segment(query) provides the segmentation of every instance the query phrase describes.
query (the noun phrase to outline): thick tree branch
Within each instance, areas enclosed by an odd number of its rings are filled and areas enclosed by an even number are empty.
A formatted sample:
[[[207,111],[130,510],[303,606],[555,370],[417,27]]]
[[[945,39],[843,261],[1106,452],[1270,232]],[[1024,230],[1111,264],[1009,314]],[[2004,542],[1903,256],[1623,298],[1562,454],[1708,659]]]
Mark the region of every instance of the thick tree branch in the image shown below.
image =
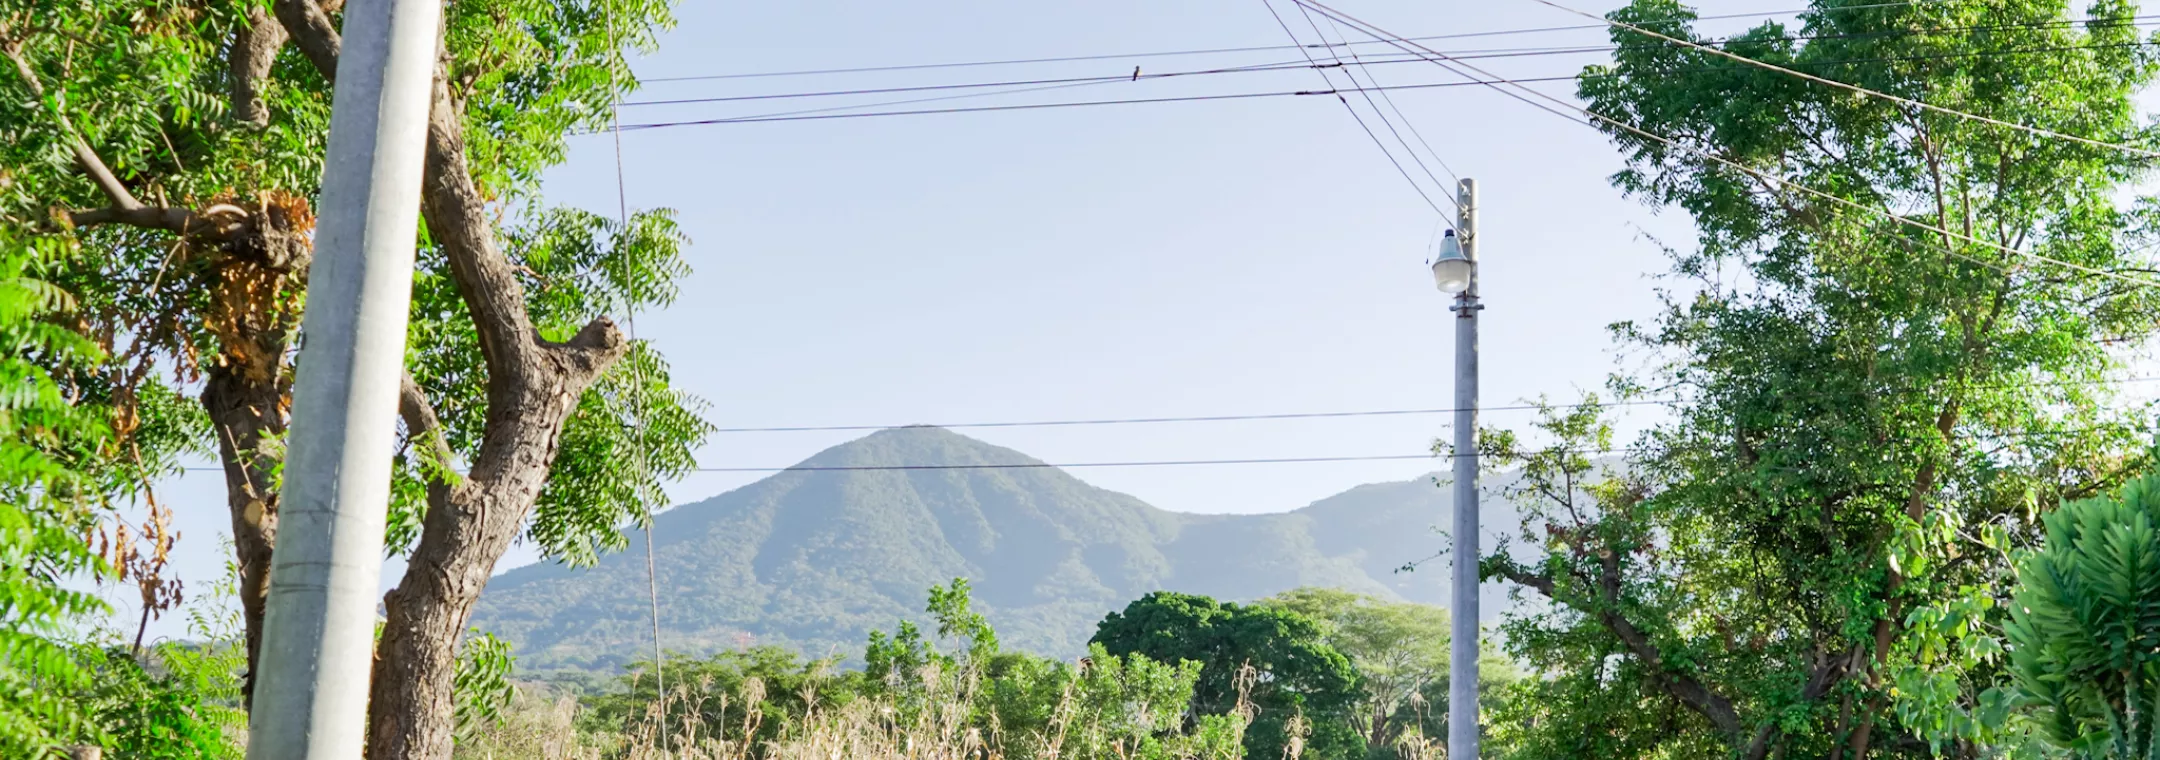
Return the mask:
[[[268,76],[276,55],[288,38],[285,28],[265,9],[258,7],[249,13],[247,26],[236,32],[228,63],[230,82],[230,112],[233,120],[259,127],[267,126],[270,116],[259,86]]]
[[[324,7],[313,0],[276,0],[274,7],[277,18],[296,44],[327,82],[335,82],[337,61],[342,45],[341,38]]]
[[[447,59],[439,57],[432,87],[422,206],[429,233],[442,247],[450,260],[455,282],[474,319],[491,376],[538,359],[541,353],[557,354],[544,362],[574,373],[577,386],[588,382],[624,351],[622,336],[604,317],[588,325],[569,343],[554,346],[540,340],[530,320],[515,270],[496,245],[485,198],[470,177],[461,114],[448,90]],[[323,7],[314,0],[276,0],[277,13],[298,46],[325,78],[334,80],[341,40]]]
[[[1621,642],[1635,658],[1647,668],[1658,687],[1690,709],[1707,719],[1720,733],[1736,739],[1743,735],[1743,724],[1733,703],[1693,676],[1670,669],[1650,636],[1606,604],[1607,609],[1594,613],[1599,622]],[[1550,600],[1567,604],[1555,595],[1555,583],[1549,575],[1530,572],[1503,562],[1497,572],[1510,581],[1536,590]]]
[[[148,229],[168,231],[185,236],[191,236],[229,239],[237,235],[247,223],[248,215],[244,209],[226,203],[204,209],[200,212],[182,208],[138,206],[134,208],[113,207],[67,212],[70,222],[77,227],[89,227],[110,224],[120,224]]]
[[[88,174],[115,206],[123,210],[139,209],[143,206],[119,180],[88,144],[63,111],[52,106],[51,111],[67,140],[78,164]],[[17,73],[34,96],[41,100],[46,98],[45,90],[34,70],[22,55],[20,41],[14,39],[6,28],[0,28],[0,52],[11,60]]]

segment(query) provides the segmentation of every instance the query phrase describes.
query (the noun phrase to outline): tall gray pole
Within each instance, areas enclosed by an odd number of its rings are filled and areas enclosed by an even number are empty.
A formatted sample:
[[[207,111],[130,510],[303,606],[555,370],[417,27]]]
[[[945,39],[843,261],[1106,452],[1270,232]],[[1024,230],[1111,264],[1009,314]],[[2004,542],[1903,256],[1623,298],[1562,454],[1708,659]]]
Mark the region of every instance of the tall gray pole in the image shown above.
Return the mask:
[[[431,83],[437,49],[441,0],[351,0],[346,5],[328,145],[281,493],[278,541],[273,555],[264,631],[250,721],[249,760],[355,760],[362,756],[397,402],[405,344]]]
[[[1473,264],[1468,286],[1458,297],[1452,309],[1456,314],[1455,439],[1453,463],[1453,574],[1448,741],[1448,760],[1477,760],[1479,743],[1479,580],[1480,534],[1476,435],[1478,395],[1478,313],[1482,308],[1477,296],[1477,197],[1475,179],[1459,180],[1459,233],[1462,252]]]

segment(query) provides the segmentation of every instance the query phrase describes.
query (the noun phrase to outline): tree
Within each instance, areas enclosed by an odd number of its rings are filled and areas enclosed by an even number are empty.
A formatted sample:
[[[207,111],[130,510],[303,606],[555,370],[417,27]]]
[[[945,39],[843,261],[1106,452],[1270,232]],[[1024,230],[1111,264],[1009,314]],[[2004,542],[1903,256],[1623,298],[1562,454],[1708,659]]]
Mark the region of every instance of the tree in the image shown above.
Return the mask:
[[[1322,641],[1343,654],[1359,674],[1363,688],[1363,701],[1351,720],[1374,756],[1396,757],[1400,743],[1414,736],[1446,737],[1447,698],[1450,670],[1450,617],[1446,609],[1414,603],[1389,601],[1344,590],[1307,587],[1291,590],[1260,601],[1261,605],[1288,610],[1322,624]],[[1480,683],[1488,705],[1516,679],[1512,665],[1481,641]]]
[[[697,725],[695,733],[724,740],[739,746],[765,746],[782,739],[819,712],[832,713],[852,703],[866,691],[862,672],[838,670],[838,657],[810,660],[785,647],[761,646],[745,650],[720,652],[705,658],[669,657],[663,673],[656,673],[649,661],[629,665],[630,674],[618,678],[618,689],[585,700],[592,721],[619,731],[631,731],[661,700],[655,675],[663,676],[671,691],[680,695],[666,702],[665,726]]]
[[[1241,696],[1240,675],[1250,667],[1257,679],[1248,696],[1255,714],[1245,736],[1245,756],[1250,760],[1281,758],[1291,745],[1301,745],[1308,756],[1328,759],[1362,757],[1365,748],[1352,721],[1362,694],[1358,674],[1345,656],[1323,642],[1321,625],[1299,614],[1277,607],[1219,602],[1202,596],[1160,591],[1148,594],[1102,620],[1091,643],[1117,656],[1139,655],[1160,663],[1195,662],[1202,666],[1190,707],[1194,716],[1233,715]]]
[[[2153,612],[2160,609],[2160,475],[2147,474],[2110,496],[2076,501],[2044,517],[2046,541],[2019,562],[2019,583],[2006,632],[2012,673],[2023,702],[2034,709],[2034,722],[2044,737],[2080,758],[2123,760],[2160,757],[2160,618]]]
[[[65,251],[49,243],[31,246],[0,231],[0,383],[6,384],[0,392],[0,755],[40,757],[88,731],[81,706],[63,697],[90,679],[66,639],[72,628],[107,607],[93,595],[61,585],[69,575],[101,573],[104,569],[80,537],[91,516],[71,496],[85,485],[66,454],[99,447],[109,432],[94,411],[69,403],[48,367],[102,358],[87,339],[46,320],[67,307],[69,295],[33,275]]]
[[[670,22],[662,0],[595,0],[556,3],[486,0],[446,6],[426,143],[421,235],[389,546],[408,553],[409,571],[391,595],[372,685],[370,757],[446,757],[450,748],[458,639],[495,562],[522,532],[558,560],[580,564],[623,542],[618,527],[659,507],[661,480],[684,472],[705,429],[692,400],[669,389],[664,363],[605,317],[667,302],[682,271],[680,235],[666,212],[642,213],[624,222],[536,204],[538,172],[561,158],[567,133],[604,126],[616,93],[631,81],[623,49],[651,44],[654,28]],[[114,361],[66,380],[87,398],[112,401],[123,421],[184,412],[140,401],[185,391],[198,399],[224,467],[252,670],[277,523],[279,464],[337,54],[339,0],[68,0],[0,12],[0,47],[12,69],[0,82],[0,227],[69,238],[96,252],[53,278],[78,296],[77,318]]]
[[[1205,758],[1227,760],[1238,755],[1244,718],[1238,714],[1202,716],[1189,731],[1181,730],[1202,668],[1198,662],[1162,663],[1138,654],[1118,657],[1099,644],[1091,644],[1087,656],[1074,665],[1022,653],[1000,654],[983,675],[978,701],[979,720],[995,737],[1005,757],[1137,759]]]
[[[1649,203],[1687,212],[1698,233],[1686,250],[1674,249],[1664,307],[1654,320],[1615,326],[1618,339],[1646,358],[1646,372],[1615,383],[1624,398],[1675,398],[1670,419],[1633,444],[1620,466],[1577,454],[1612,449],[1613,434],[1594,406],[1553,409],[1532,437],[1489,436],[1497,466],[1523,466],[1536,510],[1516,541],[1523,555],[1492,554],[1484,569],[1554,603],[1554,611],[1511,621],[1507,638],[1520,658],[1555,684],[1598,689],[1551,701],[1549,710],[1617,709],[1613,724],[1641,727],[1627,749],[1640,757],[1694,755],[1707,746],[1742,757],[1986,756],[2011,728],[1999,722],[2006,693],[2000,642],[2011,569],[2005,550],[2037,540],[2042,512],[2111,487],[2144,461],[2139,419],[2110,402],[2118,345],[2141,343],[2160,320],[2160,292],[2137,250],[2155,235],[2153,203],[2117,204],[2126,183],[2153,165],[2144,155],[2052,138],[1818,84],[1621,29],[1613,64],[1584,71],[1577,90],[1627,160],[1614,185]],[[2156,71],[2123,2],[2097,2],[2080,22],[2062,2],[1954,0],[1916,4],[1815,3],[1792,28],[1773,22],[1710,45],[1741,56],[1980,116],[2108,141],[2150,144],[2131,97]],[[1671,0],[1639,0],[1612,17],[1690,41],[1692,12]],[[1543,720],[1555,733],[1600,723],[1599,715]],[[1593,739],[1547,734],[1552,747]]]

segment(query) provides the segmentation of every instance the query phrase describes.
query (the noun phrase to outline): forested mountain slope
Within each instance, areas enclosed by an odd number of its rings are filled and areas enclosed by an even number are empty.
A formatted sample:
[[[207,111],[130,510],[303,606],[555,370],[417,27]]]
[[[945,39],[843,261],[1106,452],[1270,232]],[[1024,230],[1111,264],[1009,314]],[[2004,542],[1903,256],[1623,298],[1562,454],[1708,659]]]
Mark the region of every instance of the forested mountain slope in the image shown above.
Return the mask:
[[[754,643],[787,643],[813,654],[855,653],[869,629],[920,616],[925,589],[957,576],[973,580],[976,600],[1011,646],[1052,654],[1078,653],[1102,615],[1149,591],[1170,589],[1231,599],[1250,599],[1301,586],[1327,586],[1430,603],[1445,601],[1444,562],[1418,573],[1396,573],[1396,567],[1434,554],[1444,543],[1432,527],[1448,522],[1448,494],[1429,479],[1366,485],[1285,514],[1198,515],[1167,512],[1048,467],[931,470],[791,470],[701,502],[683,505],[656,516],[655,541],[664,642],[671,650],[706,651]],[[528,667],[585,667],[618,663],[650,651],[645,557],[634,547],[585,570],[536,564],[495,577],[478,605],[474,626],[510,637]],[[821,452],[799,467],[845,467],[937,463],[1016,465],[1038,461],[937,427],[889,429]],[[1513,527],[1513,516],[1488,513],[1487,529]],[[1487,617],[1503,600],[1489,591]]]

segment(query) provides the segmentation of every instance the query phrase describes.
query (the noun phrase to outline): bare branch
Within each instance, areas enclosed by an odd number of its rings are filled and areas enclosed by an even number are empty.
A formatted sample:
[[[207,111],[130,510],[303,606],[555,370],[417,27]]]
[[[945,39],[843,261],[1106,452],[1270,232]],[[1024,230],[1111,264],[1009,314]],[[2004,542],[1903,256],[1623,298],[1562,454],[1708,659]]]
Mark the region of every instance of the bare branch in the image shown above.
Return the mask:
[[[1728,736],[1737,737],[1743,734],[1742,721],[1732,702],[1693,676],[1669,668],[1650,636],[1617,611],[1609,599],[1603,609],[1593,613],[1597,620],[1625,646],[1631,655],[1647,669],[1657,687],[1712,723],[1715,728]],[[1512,582],[1535,589],[1549,599],[1556,601],[1554,580],[1547,574],[1529,572],[1510,563],[1499,563],[1498,573]]]
[[[130,209],[112,207],[67,212],[70,223],[79,228],[116,224],[173,232],[182,236],[223,240],[235,239],[246,228],[250,217],[244,209],[228,204],[219,204],[197,211],[182,208],[138,206]]]

